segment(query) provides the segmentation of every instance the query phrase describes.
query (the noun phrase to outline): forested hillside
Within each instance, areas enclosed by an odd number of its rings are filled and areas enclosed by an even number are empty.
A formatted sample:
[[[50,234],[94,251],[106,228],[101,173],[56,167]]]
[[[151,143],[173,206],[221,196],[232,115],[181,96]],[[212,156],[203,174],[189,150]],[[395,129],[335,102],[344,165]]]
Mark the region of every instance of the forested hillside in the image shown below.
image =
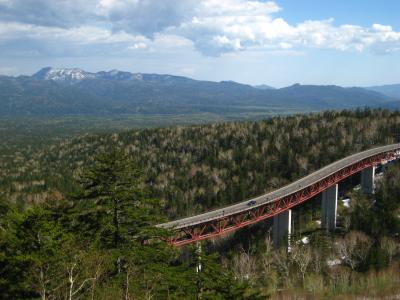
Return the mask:
[[[392,297],[399,294],[399,257],[400,167],[398,163],[389,167],[378,181],[375,195],[367,195],[349,189],[350,205],[346,207],[339,203],[338,211],[339,225],[335,232],[319,231],[317,201],[310,201],[293,210],[295,223],[290,252],[283,248],[273,251],[268,229],[268,222],[261,222],[217,241],[204,242],[201,251],[190,245],[177,250],[164,241],[171,233],[153,226],[167,219],[185,215],[234,202],[273,189],[341,157],[377,145],[395,142],[400,124],[400,112],[362,110],[358,111],[328,112],[303,116],[279,117],[264,121],[136,130],[113,134],[89,135],[52,143],[25,147],[13,152],[10,145],[3,145],[1,158],[0,235],[0,299],[206,299],[252,299],[308,297],[314,299],[342,299],[346,297]]]
[[[18,152],[4,154],[1,158],[1,190],[5,196],[20,205],[30,204],[48,199],[59,199],[75,190],[74,177],[91,164],[96,154],[116,146],[121,148],[134,159],[144,171],[147,183],[151,186],[153,195],[165,201],[168,218],[190,215],[211,208],[233,203],[274,189],[288,183],[346,155],[377,145],[386,144],[394,142],[394,134],[400,125],[400,111],[392,112],[381,110],[360,110],[358,111],[328,112],[301,116],[277,117],[264,121],[229,123],[128,131],[120,133],[99,135],[87,135],[44,146],[38,149],[22,148]]]
[[[329,109],[345,109],[359,107],[381,107],[385,102],[400,100],[396,97],[390,97],[375,91],[361,88],[347,88],[331,85],[321,86],[296,84],[282,89],[262,89],[230,81],[217,82],[194,80],[189,78],[170,75],[148,74],[115,71],[91,73],[78,69],[59,69],[45,68],[32,76],[24,76],[14,77],[0,76],[0,116],[55,116],[78,115],[104,116],[164,114],[165,115],[214,113],[222,116],[228,114],[238,113],[259,114],[261,110],[266,115],[278,111],[285,113],[319,111]]]

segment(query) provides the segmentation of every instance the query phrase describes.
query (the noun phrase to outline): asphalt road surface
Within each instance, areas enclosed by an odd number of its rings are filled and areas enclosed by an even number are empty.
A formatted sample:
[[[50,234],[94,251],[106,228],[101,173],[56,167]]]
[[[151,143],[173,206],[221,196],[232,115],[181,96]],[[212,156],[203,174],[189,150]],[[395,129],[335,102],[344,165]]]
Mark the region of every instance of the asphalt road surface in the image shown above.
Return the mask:
[[[181,219],[158,225],[156,226],[163,228],[175,228],[177,229],[191,226],[220,218],[226,216],[252,209],[258,206],[261,206],[269,202],[275,201],[283,197],[294,193],[321,180],[322,179],[331,175],[344,168],[362,160],[380,153],[400,149],[400,144],[393,144],[367,150],[362,152],[357,153],[335,162],[317,171],[290,184],[271,192],[236,204],[197,215]]]

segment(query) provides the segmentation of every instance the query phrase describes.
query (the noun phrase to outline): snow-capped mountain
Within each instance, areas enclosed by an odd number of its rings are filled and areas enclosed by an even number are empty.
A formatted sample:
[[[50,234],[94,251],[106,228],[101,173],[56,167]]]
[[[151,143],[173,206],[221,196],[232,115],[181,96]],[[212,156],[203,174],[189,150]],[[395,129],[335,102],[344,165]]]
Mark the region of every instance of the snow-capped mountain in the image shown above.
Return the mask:
[[[73,83],[89,79],[117,80],[120,81],[138,79],[137,76],[135,78],[134,74],[128,72],[124,72],[116,70],[112,70],[107,72],[103,71],[95,73],[88,72],[78,68],[57,68],[47,67],[42,69],[33,75],[32,74],[32,78],[39,80],[52,80],[56,81]]]
[[[84,115],[125,114],[185,114],[202,113],[222,114],[241,112],[253,112],[250,108],[254,106],[254,113],[259,113],[260,109],[265,112],[282,111],[310,111],[362,107],[385,107],[396,108],[400,107],[400,99],[386,96],[380,93],[360,88],[345,88],[337,86],[294,85],[289,87],[277,89],[262,89],[230,81],[215,82],[194,80],[189,78],[164,74],[152,74],[124,72],[116,70],[93,73],[76,68],[70,69],[48,67],[41,70],[32,76],[0,76],[0,116],[23,115],[61,115],[80,114]]]
[[[74,82],[86,79],[94,79],[96,76],[96,74],[87,72],[82,70],[78,68],[70,68],[72,69],[64,68],[55,68],[47,67],[42,69],[33,75],[32,78],[39,80],[52,80],[57,81]]]
[[[106,71],[102,71],[95,73],[87,72],[78,68],[57,68],[47,67],[42,69],[33,75],[32,78],[38,80],[50,80],[72,84],[80,82],[84,80],[92,80],[94,79],[112,81],[141,81],[157,83],[171,83],[187,81],[193,81],[188,78],[177,76],[157,74],[151,74],[133,73],[116,70]]]

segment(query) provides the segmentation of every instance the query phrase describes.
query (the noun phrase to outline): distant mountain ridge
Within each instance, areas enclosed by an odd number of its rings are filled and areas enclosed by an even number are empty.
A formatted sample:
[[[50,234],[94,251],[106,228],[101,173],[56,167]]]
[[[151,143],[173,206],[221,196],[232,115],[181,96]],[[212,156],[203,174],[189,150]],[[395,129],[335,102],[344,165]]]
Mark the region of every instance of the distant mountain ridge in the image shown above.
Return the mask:
[[[400,98],[391,97],[375,91],[362,88],[346,88],[335,86],[302,85],[298,84],[279,89],[261,88],[230,81],[217,82],[196,80],[180,76],[157,74],[131,73],[116,70],[93,73],[76,68],[71,69],[46,67],[31,76],[20,76],[16,77],[0,76],[0,116],[17,115],[61,115],[76,114],[85,115],[140,114],[181,114],[204,113],[226,114],[233,113],[255,113],[262,111],[286,110],[313,111],[331,109],[343,109],[368,106],[373,107],[384,107],[386,103],[393,103]]]
[[[86,79],[94,79],[96,74],[87,72],[77,68],[69,69],[64,69],[58,68],[54,69],[50,67],[47,67],[40,70],[36,73],[31,76],[33,79],[40,80],[48,80],[63,81],[72,82],[81,80]]]
[[[274,89],[276,88],[265,84],[261,84],[259,85],[255,85],[253,86],[254,88],[266,90],[270,89]]]
[[[375,91],[386,95],[390,97],[397,98],[399,101],[400,99],[400,84],[394,84],[390,85],[385,85],[379,86],[367,87],[367,89]]]
[[[30,77],[37,80],[52,80],[60,82],[71,83],[75,83],[79,82],[83,80],[98,80],[121,81],[136,81],[159,82],[171,82],[193,80],[185,77],[169,75],[157,74],[129,73],[129,72],[116,70],[106,71],[101,71],[96,73],[88,72],[78,68],[57,68],[47,67],[40,70],[36,73]]]

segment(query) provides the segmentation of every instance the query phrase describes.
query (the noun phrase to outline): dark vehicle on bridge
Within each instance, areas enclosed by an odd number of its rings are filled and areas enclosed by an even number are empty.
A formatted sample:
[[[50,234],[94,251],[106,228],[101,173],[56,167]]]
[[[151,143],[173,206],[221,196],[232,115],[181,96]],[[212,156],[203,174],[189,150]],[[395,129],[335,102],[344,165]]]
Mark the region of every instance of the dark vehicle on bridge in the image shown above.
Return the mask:
[[[257,204],[257,201],[255,200],[251,200],[246,204],[249,206],[253,206]]]

